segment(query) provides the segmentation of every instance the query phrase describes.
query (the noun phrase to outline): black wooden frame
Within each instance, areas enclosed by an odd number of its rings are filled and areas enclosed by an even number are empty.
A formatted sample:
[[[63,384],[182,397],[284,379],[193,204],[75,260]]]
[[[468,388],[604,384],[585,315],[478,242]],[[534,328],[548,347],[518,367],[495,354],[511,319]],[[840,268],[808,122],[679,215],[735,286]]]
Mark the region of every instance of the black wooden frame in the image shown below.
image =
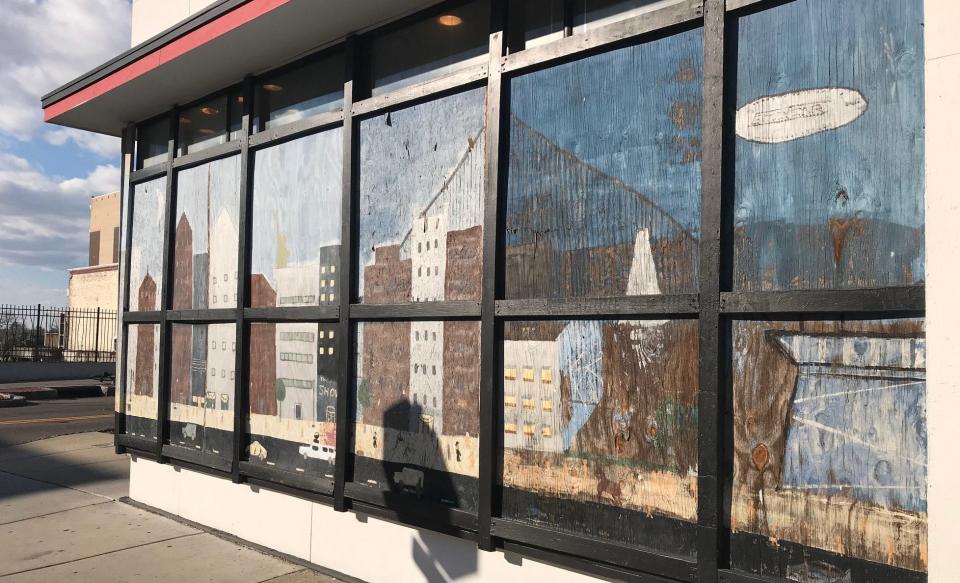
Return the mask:
[[[765,581],[761,577],[729,570],[731,492],[733,467],[732,398],[726,369],[730,351],[729,324],[734,319],[843,316],[857,318],[925,315],[924,285],[873,289],[764,292],[732,292],[730,252],[732,133],[735,98],[730,47],[737,39],[725,38],[729,19],[791,0],[669,0],[646,13],[609,24],[582,36],[571,34],[571,2],[565,2],[564,37],[523,51],[508,21],[514,0],[492,0],[488,63],[468,66],[448,75],[371,97],[362,47],[377,30],[344,39],[342,45],[318,51],[341,50],[345,53],[343,107],[265,131],[253,127],[257,79],[249,76],[243,81],[244,108],[240,138],[209,149],[176,157],[180,106],[170,109],[167,162],[137,170],[134,154],[137,127],[132,123],[122,130],[122,214],[124,226],[120,385],[125,388],[127,327],[139,323],[159,324],[161,347],[156,443],[126,435],[124,406],[115,414],[115,450],[308,499],[334,507],[476,541],[479,548],[520,554],[601,576],[633,581]],[[510,79],[521,74],[701,25],[704,36],[703,118],[699,294],[556,300],[504,300],[503,221],[509,134],[507,127]],[[699,320],[699,344],[697,557],[693,559],[564,533],[498,517],[502,461],[500,346],[505,320],[601,317],[657,318],[666,316]],[[486,87],[485,164],[481,299],[477,302],[452,301],[394,305],[353,304],[357,291],[359,119],[479,86]],[[352,350],[356,322],[465,319],[481,323],[479,506],[476,515],[410,499],[366,491],[352,484]],[[338,126],[343,128],[340,289],[338,306],[298,308],[249,308],[249,269],[254,151]],[[249,332],[251,322],[336,322],[338,333],[337,461],[332,485],[243,462],[246,432]],[[239,153],[241,164],[241,195],[237,309],[171,311],[173,219],[177,171]],[[170,326],[174,323],[233,322],[237,333],[233,449],[230,461],[168,445]],[[130,312],[129,260],[134,185],[166,175],[162,311]],[[420,14],[439,14],[436,5]],[[263,74],[268,76],[296,63]]]

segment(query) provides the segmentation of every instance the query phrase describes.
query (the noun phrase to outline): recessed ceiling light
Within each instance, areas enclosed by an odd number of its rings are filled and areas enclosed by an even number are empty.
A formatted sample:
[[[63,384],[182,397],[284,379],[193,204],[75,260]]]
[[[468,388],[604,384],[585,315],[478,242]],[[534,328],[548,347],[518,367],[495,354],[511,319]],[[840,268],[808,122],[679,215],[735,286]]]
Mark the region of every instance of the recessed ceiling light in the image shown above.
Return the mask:
[[[450,27],[455,27],[461,25],[463,21],[461,17],[451,14],[445,14],[438,17],[437,21],[440,25]]]
[[[188,124],[192,123],[192,121],[189,117],[185,116],[181,116],[178,121],[182,124]]]
[[[279,92],[283,90],[283,88],[281,85],[269,83],[262,86],[265,91],[272,92]]]
[[[210,116],[215,115],[219,113],[219,109],[212,106],[204,106],[200,108],[202,114]]]
[[[201,128],[196,132],[202,135],[211,135],[216,133],[216,131],[212,129],[208,128]]]

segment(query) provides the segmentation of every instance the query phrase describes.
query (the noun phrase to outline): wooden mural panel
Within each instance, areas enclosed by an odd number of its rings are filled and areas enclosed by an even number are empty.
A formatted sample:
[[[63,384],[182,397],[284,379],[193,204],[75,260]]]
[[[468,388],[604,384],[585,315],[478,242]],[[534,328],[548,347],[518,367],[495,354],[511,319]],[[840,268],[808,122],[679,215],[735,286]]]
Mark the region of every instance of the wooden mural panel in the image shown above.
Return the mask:
[[[850,567],[844,559],[857,559],[917,573],[927,569],[927,520],[926,345],[922,318],[866,321],[737,321],[733,323],[734,476],[731,529],[759,536],[734,536],[733,559],[737,567],[758,573],[783,575],[795,581],[873,581],[862,576],[862,566]],[[827,551],[814,561],[808,549]],[[764,565],[763,555],[772,555],[772,565]]]
[[[482,232],[484,169],[484,91],[481,87],[427,103],[373,117],[360,123],[359,292],[362,303],[398,303],[432,301],[479,300]]]
[[[253,187],[252,237],[250,294],[252,307],[339,306],[339,286],[340,276],[337,272],[340,254],[342,150],[342,130],[338,128],[308,136],[255,152],[255,169]]]
[[[247,437],[246,461],[269,468],[321,479],[332,479],[335,465],[337,384],[336,325],[311,323],[251,323],[249,346],[249,411],[247,421]]]
[[[702,132],[703,29],[696,29],[642,44],[619,49],[522,76],[511,82],[510,148],[507,183],[505,297],[509,299],[630,296],[696,292],[697,286],[700,209],[700,148]]]
[[[503,515],[574,533],[691,555],[695,554],[695,525],[697,518],[697,452],[698,328],[696,320],[576,320],[572,321],[524,321],[504,323],[503,358]]]
[[[240,156],[234,156],[178,172],[173,257],[173,310],[237,308],[240,189]]]
[[[133,187],[133,201],[130,252],[130,274],[128,279],[130,287],[130,311],[153,311],[162,309],[160,296],[163,280],[164,219],[166,196],[166,176]]]
[[[748,291],[800,289],[860,288],[916,284],[924,282],[924,146],[923,13],[921,0],[797,0],[740,17],[737,22],[735,205],[734,212],[734,289]]]
[[[479,445],[479,395],[480,323],[468,321],[415,321],[407,322],[360,323],[357,327],[355,396],[356,414],[354,429],[354,482],[382,490],[397,492],[475,512],[478,501]]]
[[[159,382],[160,324],[135,324],[128,326],[125,364],[127,368],[126,373],[126,386],[118,388],[122,392],[123,412],[126,416],[125,425],[127,435],[153,441],[157,441],[157,422],[159,407]]]
[[[211,324],[207,325],[171,324],[169,428],[170,444],[215,455],[229,460],[232,456],[233,444],[234,410],[236,370],[236,326],[232,324]]]

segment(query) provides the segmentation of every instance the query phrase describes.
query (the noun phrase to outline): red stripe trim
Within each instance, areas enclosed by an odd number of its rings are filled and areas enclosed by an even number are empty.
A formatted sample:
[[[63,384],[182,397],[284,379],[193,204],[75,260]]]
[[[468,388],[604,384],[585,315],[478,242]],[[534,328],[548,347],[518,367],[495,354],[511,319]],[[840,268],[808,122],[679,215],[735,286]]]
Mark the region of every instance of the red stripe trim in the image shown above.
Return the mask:
[[[174,60],[199,47],[289,2],[289,0],[249,0],[251,1],[194,30],[98,81],[44,108],[44,120],[49,121],[86,102],[102,95],[164,64]]]

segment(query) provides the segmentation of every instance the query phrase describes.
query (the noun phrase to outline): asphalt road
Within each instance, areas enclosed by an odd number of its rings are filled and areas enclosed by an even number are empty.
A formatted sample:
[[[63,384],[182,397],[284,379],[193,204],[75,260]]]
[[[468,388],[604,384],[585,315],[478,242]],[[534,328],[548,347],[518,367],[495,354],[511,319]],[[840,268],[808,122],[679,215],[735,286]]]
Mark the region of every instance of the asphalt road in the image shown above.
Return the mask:
[[[113,418],[114,396],[45,400],[34,401],[25,406],[0,408],[0,447],[15,445],[54,436],[112,429],[114,423]]]

